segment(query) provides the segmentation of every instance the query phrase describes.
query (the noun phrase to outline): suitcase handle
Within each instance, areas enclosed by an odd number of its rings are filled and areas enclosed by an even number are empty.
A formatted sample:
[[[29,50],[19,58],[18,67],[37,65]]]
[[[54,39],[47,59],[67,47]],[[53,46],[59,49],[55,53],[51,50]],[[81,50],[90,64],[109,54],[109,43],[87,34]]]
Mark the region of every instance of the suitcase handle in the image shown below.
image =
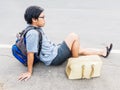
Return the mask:
[[[94,72],[94,64],[92,64],[91,67],[90,78],[93,76]]]
[[[85,65],[82,65],[82,78],[84,78],[84,77]]]

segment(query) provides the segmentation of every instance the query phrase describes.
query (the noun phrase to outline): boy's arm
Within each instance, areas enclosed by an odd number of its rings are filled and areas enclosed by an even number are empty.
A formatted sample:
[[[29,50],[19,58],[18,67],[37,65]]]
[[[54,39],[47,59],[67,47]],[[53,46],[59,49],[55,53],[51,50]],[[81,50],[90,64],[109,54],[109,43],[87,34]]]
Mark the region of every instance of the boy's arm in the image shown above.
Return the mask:
[[[33,71],[33,67],[34,57],[34,53],[32,52],[28,52],[27,55],[28,61],[27,59],[27,64],[28,68],[27,72],[23,73],[19,76],[19,80],[23,80],[27,81],[31,76]]]

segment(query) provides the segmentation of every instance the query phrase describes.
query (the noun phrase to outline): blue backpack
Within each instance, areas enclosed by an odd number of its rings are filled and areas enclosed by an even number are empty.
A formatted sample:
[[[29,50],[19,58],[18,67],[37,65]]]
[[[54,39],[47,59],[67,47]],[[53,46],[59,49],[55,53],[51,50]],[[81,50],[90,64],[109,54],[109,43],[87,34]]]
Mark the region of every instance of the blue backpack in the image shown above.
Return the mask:
[[[32,30],[36,30],[39,34],[39,38],[38,43],[39,44],[38,47],[38,53],[34,53],[34,64],[38,62],[40,57],[39,57],[41,49],[42,41],[42,35],[39,29],[39,28],[32,26],[28,26],[26,29],[21,32],[22,33],[17,34],[17,39],[15,43],[12,47],[12,53],[14,57],[22,63],[22,64],[27,65],[27,55],[26,44],[26,40],[25,35],[26,35],[28,31]]]

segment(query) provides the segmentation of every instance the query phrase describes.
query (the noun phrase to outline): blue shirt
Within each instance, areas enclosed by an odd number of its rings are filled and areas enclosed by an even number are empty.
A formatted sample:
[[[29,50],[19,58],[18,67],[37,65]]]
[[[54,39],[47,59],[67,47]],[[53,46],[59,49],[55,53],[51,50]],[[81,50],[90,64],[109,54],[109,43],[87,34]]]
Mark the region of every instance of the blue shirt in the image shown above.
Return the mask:
[[[57,55],[58,46],[51,42],[47,37],[41,28],[39,30],[41,31],[42,37],[42,46],[40,54],[40,60],[46,64],[46,65],[50,65],[52,61]],[[38,52],[38,45],[37,47],[39,38],[39,33],[35,30],[30,30],[26,35],[26,44],[27,52],[35,52],[33,53]]]

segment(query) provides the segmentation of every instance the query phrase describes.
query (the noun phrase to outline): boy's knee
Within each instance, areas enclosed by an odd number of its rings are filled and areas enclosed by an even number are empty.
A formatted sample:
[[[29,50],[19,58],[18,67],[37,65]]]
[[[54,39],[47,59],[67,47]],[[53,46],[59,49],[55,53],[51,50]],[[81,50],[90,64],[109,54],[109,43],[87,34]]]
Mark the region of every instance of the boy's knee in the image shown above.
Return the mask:
[[[73,39],[77,40],[78,39],[78,35],[74,33],[70,33],[69,36]]]

